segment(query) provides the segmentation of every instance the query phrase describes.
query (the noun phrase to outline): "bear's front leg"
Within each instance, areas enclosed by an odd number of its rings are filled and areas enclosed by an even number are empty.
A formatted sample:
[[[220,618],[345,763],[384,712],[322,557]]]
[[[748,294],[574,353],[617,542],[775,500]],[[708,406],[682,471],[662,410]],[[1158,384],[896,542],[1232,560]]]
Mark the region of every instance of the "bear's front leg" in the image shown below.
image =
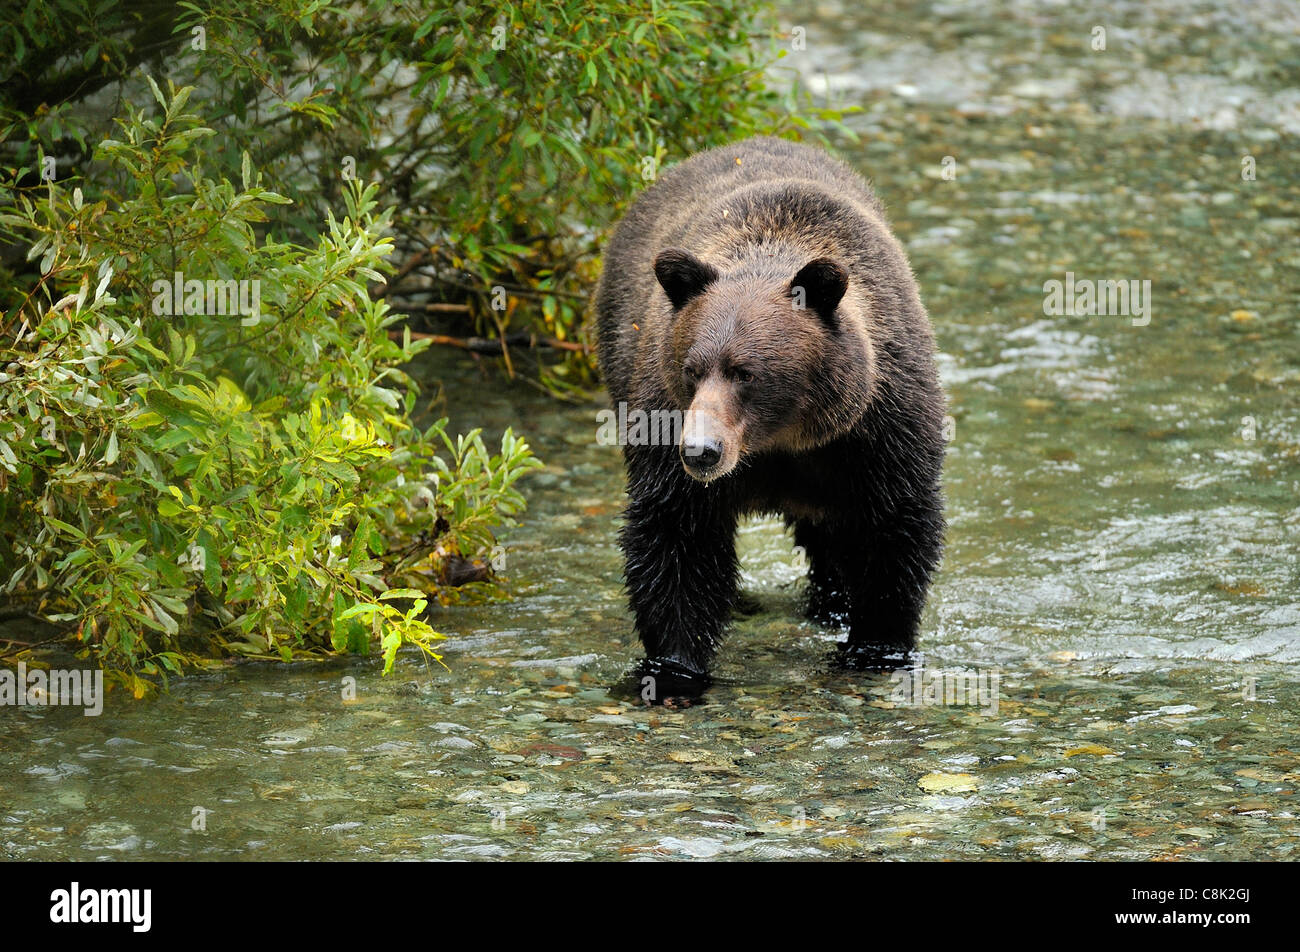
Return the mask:
[[[855,541],[850,547],[848,534],[841,534],[841,551],[849,553],[841,570],[849,591],[850,636],[842,651],[842,661],[853,667],[877,667],[913,650],[931,578],[940,558],[943,527],[942,510],[933,505],[919,504],[894,514],[892,519],[871,527],[861,527],[851,534]]]
[[[638,634],[648,654],[642,666],[643,697],[652,703],[669,703],[697,698],[709,684],[708,670],[731,612],[736,595],[738,570],[734,544],[736,517],[718,489],[690,480],[677,464],[675,472],[661,470],[659,478],[630,479],[631,497],[620,539],[625,557],[626,584]]]

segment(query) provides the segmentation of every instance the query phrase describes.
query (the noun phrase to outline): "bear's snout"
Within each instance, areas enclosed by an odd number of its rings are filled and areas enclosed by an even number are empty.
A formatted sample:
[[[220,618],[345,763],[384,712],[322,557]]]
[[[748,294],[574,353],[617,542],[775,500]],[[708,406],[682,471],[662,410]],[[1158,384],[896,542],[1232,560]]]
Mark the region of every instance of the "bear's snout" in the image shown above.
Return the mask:
[[[725,475],[731,471],[739,460],[741,444],[740,434],[735,426],[728,425],[722,412],[723,407],[713,394],[699,394],[685,415],[679,450],[684,469],[692,477],[706,483]]]
[[[714,468],[721,460],[723,447],[721,441],[715,438],[706,436],[702,437],[684,439],[682,445],[682,454],[684,462],[688,470],[698,470],[704,473]]]

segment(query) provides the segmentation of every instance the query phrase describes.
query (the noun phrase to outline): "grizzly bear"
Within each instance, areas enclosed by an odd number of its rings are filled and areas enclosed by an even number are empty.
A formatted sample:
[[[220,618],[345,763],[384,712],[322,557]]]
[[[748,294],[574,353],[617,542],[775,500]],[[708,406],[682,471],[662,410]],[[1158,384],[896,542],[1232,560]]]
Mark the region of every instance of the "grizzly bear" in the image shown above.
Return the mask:
[[[940,559],[944,522],[940,482],[945,404],[935,365],[933,334],[910,265],[868,183],[849,167],[812,147],[762,136],[704,152],[668,169],[629,209],[608,244],[596,300],[600,366],[615,408],[677,414],[680,433],[676,440],[629,440],[624,449],[629,500],[621,533],[627,592],[647,658],[640,669],[660,681],[650,701],[689,700],[709,685],[708,669],[737,598],[738,565],[733,542],[739,516],[781,514],[809,559],[809,614],[849,625],[841,656],[848,664],[875,666],[912,648],[931,577]]]

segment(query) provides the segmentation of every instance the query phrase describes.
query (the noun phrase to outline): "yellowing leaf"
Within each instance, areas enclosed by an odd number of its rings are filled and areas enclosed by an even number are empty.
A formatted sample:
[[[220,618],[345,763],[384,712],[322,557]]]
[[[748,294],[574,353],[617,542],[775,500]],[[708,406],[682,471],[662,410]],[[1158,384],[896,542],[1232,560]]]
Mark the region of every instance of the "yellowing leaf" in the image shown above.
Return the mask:
[[[1109,748],[1100,745],[1090,744],[1067,750],[1064,755],[1065,759],[1078,755],[1109,756],[1117,755],[1115,751]]]
[[[1235,771],[1235,775],[1264,782],[1279,782],[1283,779],[1279,773],[1262,768],[1246,768]]]
[[[972,775],[967,774],[930,773],[922,777],[919,781],[920,788],[933,793],[942,792],[947,793],[968,792],[976,790],[978,785],[976,778]]]
[[[852,849],[861,846],[861,842],[857,839],[851,837],[835,836],[827,836],[820,839],[820,844],[829,849]]]
[[[670,760],[680,763],[698,763],[707,760],[710,756],[708,751],[695,749],[687,749],[685,750],[677,750],[670,752],[668,756]]]

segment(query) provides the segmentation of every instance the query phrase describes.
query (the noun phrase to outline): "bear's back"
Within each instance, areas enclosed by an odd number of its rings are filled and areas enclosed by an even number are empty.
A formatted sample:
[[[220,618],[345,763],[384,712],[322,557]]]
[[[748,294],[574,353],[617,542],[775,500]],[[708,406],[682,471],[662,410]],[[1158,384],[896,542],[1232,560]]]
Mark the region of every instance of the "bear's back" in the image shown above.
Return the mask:
[[[652,207],[663,204],[675,209],[683,193],[701,193],[716,197],[753,183],[783,179],[805,180],[840,189],[872,204],[877,212],[881,210],[868,184],[857,172],[820,149],[772,137],[754,137],[740,142],[705,151],[665,170],[657,183],[638,200]]]
[[[745,193],[757,195],[797,191],[827,195],[863,207],[869,214],[883,218],[884,210],[868,184],[856,171],[817,148],[770,137],[756,137],[700,153],[663,171],[657,182],[637,199],[614,233],[604,260],[630,264],[635,257],[648,265],[662,248],[705,226],[705,208],[724,205]]]

